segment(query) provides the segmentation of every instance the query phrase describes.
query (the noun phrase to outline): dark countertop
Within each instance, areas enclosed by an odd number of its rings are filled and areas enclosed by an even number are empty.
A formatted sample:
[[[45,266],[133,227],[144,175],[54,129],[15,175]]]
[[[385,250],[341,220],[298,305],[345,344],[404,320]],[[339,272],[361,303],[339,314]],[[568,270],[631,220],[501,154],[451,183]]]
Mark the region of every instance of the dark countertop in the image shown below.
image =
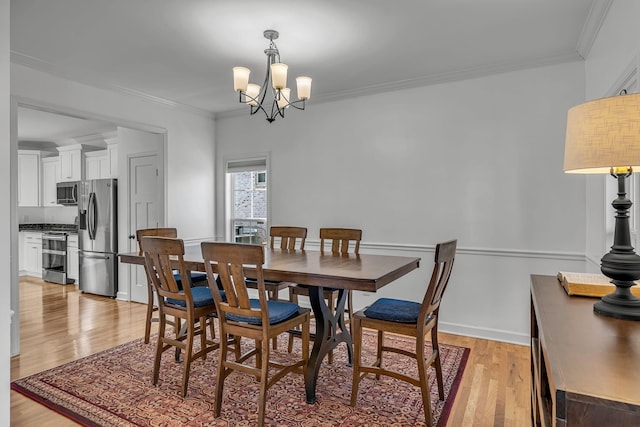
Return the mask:
[[[37,224],[19,224],[19,231],[32,231],[36,232],[57,231],[65,231],[71,233],[78,233],[78,226],[74,224],[64,224],[42,223]]]

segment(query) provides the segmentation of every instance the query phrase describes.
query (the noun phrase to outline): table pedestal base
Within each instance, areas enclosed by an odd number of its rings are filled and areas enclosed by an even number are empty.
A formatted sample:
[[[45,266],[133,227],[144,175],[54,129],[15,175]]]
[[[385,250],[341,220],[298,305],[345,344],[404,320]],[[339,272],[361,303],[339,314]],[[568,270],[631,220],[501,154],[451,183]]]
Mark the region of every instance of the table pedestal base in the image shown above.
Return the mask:
[[[343,288],[339,290],[335,312],[331,312],[323,296],[324,295],[323,288],[318,286],[309,286],[309,296],[312,309],[315,317],[316,327],[314,344],[310,356],[306,372],[306,381],[305,386],[307,403],[312,404],[316,403],[316,385],[320,367],[323,360],[330,350],[336,348],[338,344],[344,342],[347,347],[349,367],[353,362],[353,343],[351,335],[344,322],[344,311],[347,293]]]

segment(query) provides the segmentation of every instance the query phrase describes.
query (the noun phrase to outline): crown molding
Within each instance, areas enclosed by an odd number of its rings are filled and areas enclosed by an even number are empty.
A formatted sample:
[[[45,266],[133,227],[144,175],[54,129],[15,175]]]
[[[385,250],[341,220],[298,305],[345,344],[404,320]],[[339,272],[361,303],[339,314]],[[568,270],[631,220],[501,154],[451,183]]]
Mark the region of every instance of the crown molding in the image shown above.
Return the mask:
[[[117,128],[113,127],[109,127],[102,131],[80,136],[75,137],[71,138],[79,143],[83,144],[88,143],[99,141],[106,143],[106,140],[109,139],[117,138],[118,134]]]
[[[564,54],[533,59],[512,63],[496,64],[482,67],[478,67],[457,71],[431,75],[410,79],[386,83],[348,90],[339,91],[313,97],[313,103],[317,104],[342,100],[388,92],[459,81],[522,70],[535,68],[574,61],[584,60],[576,51]],[[245,108],[241,108],[217,113],[215,115],[216,120],[247,115],[249,111]]]
[[[185,104],[159,97],[140,91],[117,85],[106,84],[87,77],[87,75],[83,74],[70,72],[45,61],[11,50],[10,53],[10,62],[58,77],[101,89],[108,90],[131,96],[165,106],[170,108],[179,110],[213,120],[215,117],[212,112]]]
[[[576,49],[578,53],[582,58],[586,58],[588,55],[603,24],[613,0],[594,0],[589,11],[587,18],[581,32]]]

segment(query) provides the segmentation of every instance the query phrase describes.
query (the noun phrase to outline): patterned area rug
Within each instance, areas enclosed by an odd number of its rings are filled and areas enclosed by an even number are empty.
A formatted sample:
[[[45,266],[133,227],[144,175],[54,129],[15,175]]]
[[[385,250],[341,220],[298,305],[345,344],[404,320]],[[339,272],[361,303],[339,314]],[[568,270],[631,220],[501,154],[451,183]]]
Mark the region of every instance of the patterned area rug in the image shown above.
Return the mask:
[[[254,376],[234,372],[226,379],[221,417],[216,419],[213,413],[217,352],[211,353],[206,361],[197,360],[192,365],[187,397],[183,399],[179,395],[182,365],[173,362],[173,351],[164,352],[158,386],[150,384],[156,340],[147,345],[140,339],[13,382],[11,388],[85,426],[247,426],[256,424],[259,387]],[[301,375],[289,374],[269,390],[264,424],[275,426],[424,426],[424,413],[419,389],[401,381],[383,377],[378,381],[371,375],[361,381],[356,407],[349,406],[353,370],[346,365],[346,348],[342,344],[334,352],[334,364],[323,363],[317,383],[317,404],[306,405],[303,379]],[[434,370],[429,372],[435,426],[445,426],[469,355],[469,349],[440,344],[445,388],[445,402],[438,401]],[[390,356],[385,365],[416,376],[415,362],[402,356]],[[375,354],[376,335],[368,333],[364,337],[362,358]],[[286,361],[290,356],[286,351],[286,336],[282,335],[272,359]],[[384,341],[410,349],[414,345],[410,339],[388,335]],[[299,354],[301,340],[296,339],[294,354]]]

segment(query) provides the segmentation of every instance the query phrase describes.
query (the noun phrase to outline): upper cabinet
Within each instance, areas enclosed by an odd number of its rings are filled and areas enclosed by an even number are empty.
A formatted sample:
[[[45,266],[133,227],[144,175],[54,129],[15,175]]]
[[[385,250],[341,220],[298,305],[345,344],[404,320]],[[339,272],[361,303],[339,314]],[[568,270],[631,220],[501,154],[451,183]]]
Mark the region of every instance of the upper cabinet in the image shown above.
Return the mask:
[[[108,152],[107,150],[102,150],[85,153],[85,178],[88,180],[93,179],[110,178],[110,166]]]
[[[61,206],[57,204],[57,188],[56,183],[60,181],[59,166],[59,158],[57,157],[42,158],[42,184],[41,188],[42,198],[42,207]]]
[[[40,161],[41,155],[39,151],[31,150],[18,150],[18,206],[25,207],[40,206]]]
[[[83,170],[82,147],[80,144],[67,146],[58,147],[59,154],[60,180],[59,182],[79,181],[83,179]]]
[[[118,178],[118,148],[117,141],[112,139],[113,140],[106,140],[108,153],[110,174],[109,178]]]
[[[90,152],[85,152],[85,177],[87,180],[92,179],[117,178],[118,170],[117,144],[112,142],[107,141],[108,146],[107,150],[103,150]]]

